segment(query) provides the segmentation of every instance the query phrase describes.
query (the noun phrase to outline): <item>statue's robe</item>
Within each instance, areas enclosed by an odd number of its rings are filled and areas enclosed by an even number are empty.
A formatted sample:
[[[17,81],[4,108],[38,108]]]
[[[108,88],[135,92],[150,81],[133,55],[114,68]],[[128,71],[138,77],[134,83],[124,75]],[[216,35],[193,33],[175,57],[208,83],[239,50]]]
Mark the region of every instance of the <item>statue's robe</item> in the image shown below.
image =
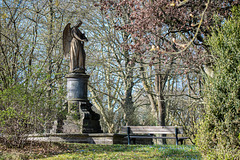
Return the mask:
[[[79,70],[85,71],[85,61],[86,55],[84,49],[84,42],[83,40],[85,37],[77,27],[73,27],[71,30],[71,35],[73,38],[71,42],[70,55],[70,71]],[[82,40],[79,40],[80,39]]]

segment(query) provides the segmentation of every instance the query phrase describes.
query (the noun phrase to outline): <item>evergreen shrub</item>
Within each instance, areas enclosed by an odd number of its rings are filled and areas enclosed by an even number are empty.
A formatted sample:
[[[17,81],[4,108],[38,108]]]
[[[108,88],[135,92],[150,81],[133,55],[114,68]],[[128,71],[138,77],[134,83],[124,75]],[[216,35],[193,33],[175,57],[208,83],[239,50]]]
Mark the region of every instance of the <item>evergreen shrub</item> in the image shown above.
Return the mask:
[[[240,7],[232,9],[232,15],[231,19],[225,21],[221,28],[214,29],[213,34],[209,38],[208,43],[211,48],[211,52],[216,59],[214,69],[214,77],[206,77],[204,94],[205,98],[205,109],[206,111],[204,117],[199,125],[198,133],[196,141],[199,149],[202,153],[205,159],[238,159],[240,156],[240,141],[239,137],[240,131]]]

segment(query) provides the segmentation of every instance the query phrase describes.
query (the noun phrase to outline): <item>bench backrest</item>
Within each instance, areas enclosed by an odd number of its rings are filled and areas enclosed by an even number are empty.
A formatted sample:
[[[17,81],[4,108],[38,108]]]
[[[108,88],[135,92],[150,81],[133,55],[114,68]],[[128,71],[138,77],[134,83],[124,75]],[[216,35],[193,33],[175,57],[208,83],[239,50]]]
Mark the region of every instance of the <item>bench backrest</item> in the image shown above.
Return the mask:
[[[130,134],[174,134],[176,133],[175,128],[177,128],[178,132],[178,134],[183,134],[183,127],[181,126],[123,126],[122,125],[120,133],[123,133],[121,134],[127,133],[128,129],[127,128],[129,127],[130,129]]]

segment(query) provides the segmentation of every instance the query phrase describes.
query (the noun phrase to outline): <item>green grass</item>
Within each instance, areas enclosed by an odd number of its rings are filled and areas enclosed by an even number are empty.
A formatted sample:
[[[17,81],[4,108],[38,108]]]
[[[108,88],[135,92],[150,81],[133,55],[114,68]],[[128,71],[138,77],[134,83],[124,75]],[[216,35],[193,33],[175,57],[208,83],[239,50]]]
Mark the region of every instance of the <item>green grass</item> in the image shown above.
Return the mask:
[[[103,145],[83,144],[74,144],[70,145],[69,144],[69,148],[66,151],[66,153],[60,154],[46,158],[44,159],[51,160],[64,160],[69,159],[67,160],[85,159],[114,160],[131,159],[135,160],[136,159],[144,159],[142,160],[151,159],[172,159],[180,159],[184,160],[189,159],[193,160],[196,159],[202,159],[200,154],[196,149],[194,146],[186,145],[177,146],[173,145],[129,145],[131,146],[125,145]]]
[[[178,159],[187,160],[187,159],[191,160],[195,160],[202,159],[200,154],[193,145],[181,145],[177,146],[173,145],[101,145],[91,144],[55,143],[34,143],[26,145],[22,148],[8,148],[1,144],[0,145],[0,160],[7,160],[34,159],[57,160],[76,160],[80,159],[85,160],[91,159],[95,160],[116,160],[131,159],[135,160],[158,159],[169,160]]]

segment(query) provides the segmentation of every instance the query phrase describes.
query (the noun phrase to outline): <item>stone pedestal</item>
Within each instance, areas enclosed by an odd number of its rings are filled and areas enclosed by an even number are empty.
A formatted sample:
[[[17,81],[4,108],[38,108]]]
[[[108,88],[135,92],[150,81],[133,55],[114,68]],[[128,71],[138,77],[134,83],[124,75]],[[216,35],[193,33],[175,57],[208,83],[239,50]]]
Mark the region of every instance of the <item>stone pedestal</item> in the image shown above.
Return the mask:
[[[92,105],[89,101],[87,97],[87,87],[89,75],[87,75],[84,73],[80,73],[76,72],[78,73],[71,73],[67,75],[66,74],[67,82],[67,103],[68,113],[66,117],[66,120],[63,121],[64,124],[62,128],[62,132],[65,133],[102,133],[102,131],[100,125],[100,116],[92,110]]]
[[[87,88],[88,80],[90,76],[85,74],[86,73],[81,73],[75,72],[77,73],[70,73],[66,75],[67,81],[67,99],[68,101],[72,101],[87,100]]]

